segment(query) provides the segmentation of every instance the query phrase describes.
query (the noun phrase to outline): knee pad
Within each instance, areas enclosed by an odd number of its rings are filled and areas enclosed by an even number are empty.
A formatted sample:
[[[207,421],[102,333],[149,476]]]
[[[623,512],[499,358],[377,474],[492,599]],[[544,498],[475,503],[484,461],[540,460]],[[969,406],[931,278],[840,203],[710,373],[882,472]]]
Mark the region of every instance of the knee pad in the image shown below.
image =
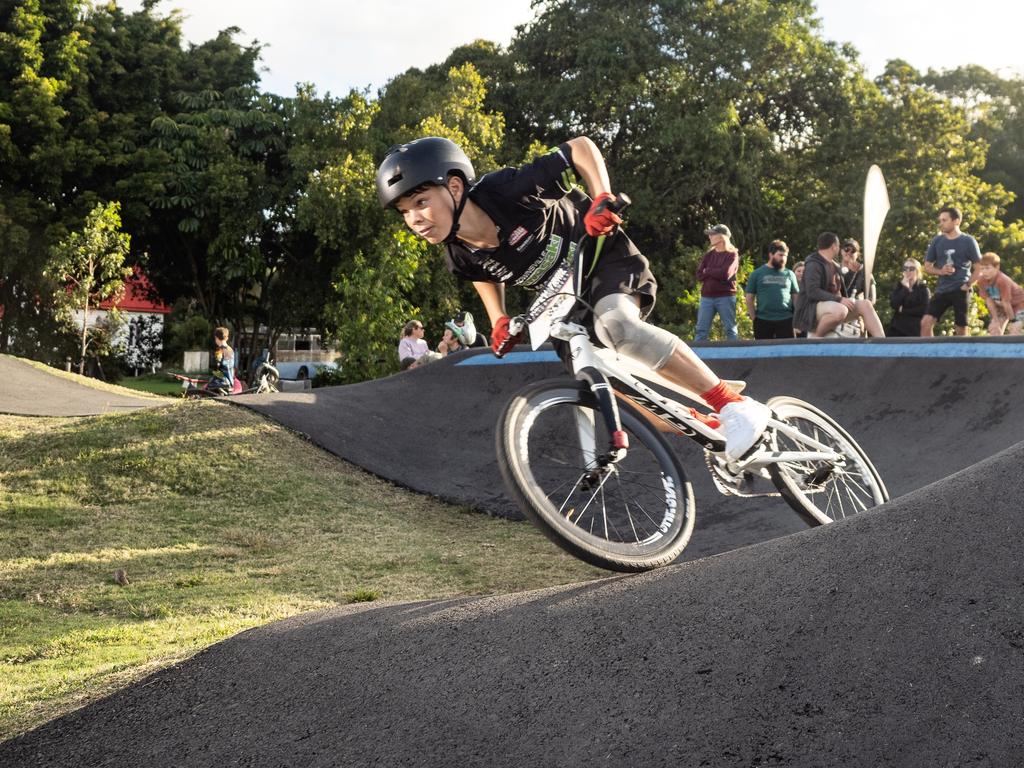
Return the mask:
[[[594,325],[596,334],[601,343],[621,354],[634,359],[656,370],[664,366],[680,342],[676,336],[641,319],[639,305],[633,298],[625,294],[613,294],[598,301],[594,310]]]

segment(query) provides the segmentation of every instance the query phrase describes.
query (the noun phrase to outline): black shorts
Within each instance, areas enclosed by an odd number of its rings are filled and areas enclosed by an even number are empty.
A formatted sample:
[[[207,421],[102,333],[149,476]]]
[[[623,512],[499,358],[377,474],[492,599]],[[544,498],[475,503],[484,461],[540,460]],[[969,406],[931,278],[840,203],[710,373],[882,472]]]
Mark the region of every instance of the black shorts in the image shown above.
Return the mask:
[[[603,346],[597,338],[593,325],[594,319],[592,309],[604,297],[618,293],[638,296],[640,303],[641,317],[646,320],[655,306],[658,286],[647,259],[621,231],[607,240],[594,265],[592,252],[586,252],[576,266],[582,270],[583,289],[582,297],[586,304],[578,303],[569,317],[571,321],[580,323],[586,327],[595,346]],[[565,365],[568,372],[572,373],[572,362],[568,344],[555,338],[552,342],[556,352]]]
[[[768,320],[755,317],[753,322],[754,338],[758,340],[765,339],[790,339],[794,338],[794,331],[792,318],[781,320]]]
[[[582,261],[584,268],[584,297],[591,306],[595,306],[604,297],[618,293],[638,296],[640,300],[641,315],[644,319],[652,312],[656,301],[657,282],[650,268],[649,262],[623,232],[619,232],[612,238],[606,240],[592,273],[586,277],[592,263],[591,254],[587,254]]]
[[[948,308],[953,307],[954,311],[954,321],[956,326],[965,327],[967,323],[968,292],[958,289],[956,290],[933,294],[927,307],[926,314],[935,317],[938,321]]]

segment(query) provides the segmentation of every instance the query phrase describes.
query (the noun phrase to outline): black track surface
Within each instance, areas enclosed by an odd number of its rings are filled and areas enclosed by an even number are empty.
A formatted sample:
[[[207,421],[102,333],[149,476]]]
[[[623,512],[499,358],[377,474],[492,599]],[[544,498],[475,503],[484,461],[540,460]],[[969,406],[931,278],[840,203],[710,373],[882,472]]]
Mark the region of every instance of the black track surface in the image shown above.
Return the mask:
[[[722,377],[748,381],[747,393],[762,399],[789,394],[813,403],[838,420],[854,435],[879,469],[893,497],[912,491],[990,456],[1024,438],[1024,342],[994,339],[983,342],[935,339],[945,349],[991,347],[1021,351],[1019,357],[1001,360],[832,357],[715,360],[711,364]],[[494,453],[495,424],[508,399],[525,383],[564,374],[560,363],[465,365],[471,358],[491,359],[489,350],[467,352],[378,381],[301,393],[233,398],[232,402],[244,404],[302,433],[331,452],[400,485],[501,516],[521,518],[521,514],[504,491]],[[696,527],[683,559],[694,559],[803,530],[807,525],[780,499],[723,497],[713,486],[701,453],[688,439],[672,439],[694,486],[697,503]],[[898,350],[912,346],[891,340],[883,346]],[[739,352],[757,346],[749,343],[732,347]],[[716,353],[728,354],[728,345],[715,345]]]
[[[642,575],[498,597],[352,608],[307,615],[244,633],[110,697],[0,746],[2,766],[402,766],[639,765],[722,766],[1015,766],[1024,764],[1024,581],[1021,540],[1024,449],[1020,401],[1021,360],[912,360],[867,363],[863,360],[716,362],[723,375],[749,378],[752,394],[763,397],[783,391],[813,401],[845,423],[877,462],[897,499],[854,519]],[[372,390],[404,400],[369,409],[361,434],[370,455],[384,456],[391,415],[418,401],[424,414],[401,430],[408,440],[393,449],[408,468],[421,462],[421,447],[461,468],[460,459],[492,438],[473,417],[438,426],[422,396],[481,403],[454,382],[441,391],[427,384],[442,367],[369,385],[313,394],[322,421],[351,425],[342,408],[373,401]],[[712,499],[698,484],[698,532],[710,523],[744,537],[779,535],[778,527],[752,528],[734,520],[754,509],[701,517]],[[498,379],[524,379],[509,367],[490,377],[494,397],[509,391]],[[800,522],[792,512],[763,515]],[[459,480],[474,467],[448,470]]]

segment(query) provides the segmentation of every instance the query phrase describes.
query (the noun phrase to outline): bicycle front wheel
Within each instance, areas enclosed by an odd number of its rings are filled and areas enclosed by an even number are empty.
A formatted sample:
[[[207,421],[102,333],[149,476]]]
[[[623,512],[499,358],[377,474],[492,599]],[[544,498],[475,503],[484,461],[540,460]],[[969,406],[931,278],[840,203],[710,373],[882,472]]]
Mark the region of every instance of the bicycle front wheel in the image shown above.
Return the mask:
[[[598,459],[609,449],[609,435],[592,394],[584,383],[562,379],[539,382],[523,390],[510,401],[499,421],[496,439],[497,454],[505,483],[524,513],[557,545],[591,564],[617,571],[641,571],[670,563],[682,553],[692,533],[695,507],[692,488],[678,459],[663,437],[632,405],[620,401],[618,406],[623,429],[628,433],[630,446],[625,459],[602,467]]]
[[[827,524],[859,513],[888,501],[889,495],[882,479],[863,449],[838,423],[812,405],[792,397],[775,397],[766,402],[777,418],[793,429],[796,435],[776,430],[774,447],[781,451],[813,451],[816,447],[802,438],[808,438],[829,448],[842,456],[839,462],[813,461],[790,461],[768,466],[774,484],[788,504],[812,525]]]

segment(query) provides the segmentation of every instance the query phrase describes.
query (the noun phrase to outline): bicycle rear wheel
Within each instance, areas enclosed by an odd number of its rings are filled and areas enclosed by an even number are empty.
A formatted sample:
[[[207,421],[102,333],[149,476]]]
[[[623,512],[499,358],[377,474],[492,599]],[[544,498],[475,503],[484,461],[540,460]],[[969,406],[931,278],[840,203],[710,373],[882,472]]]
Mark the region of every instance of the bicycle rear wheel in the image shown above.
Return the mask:
[[[842,455],[841,462],[810,461],[786,462],[768,466],[774,484],[790,506],[812,525],[820,525],[846,518],[888,501],[889,494],[881,477],[862,448],[838,423],[812,405],[791,397],[775,397],[766,402],[777,418],[796,430],[799,434],[824,445]],[[776,430],[774,448],[783,451],[801,451],[814,450],[813,446],[795,436]]]
[[[608,450],[609,436],[593,395],[585,384],[566,379],[537,382],[517,394],[506,407],[498,423],[496,439],[497,454],[505,483],[522,510],[551,540],[570,553],[594,565],[617,571],[641,571],[670,563],[682,553],[692,533],[695,507],[692,488],[678,459],[661,434],[629,403],[618,402],[622,427],[629,434],[630,447],[624,460],[602,467],[596,459]]]

